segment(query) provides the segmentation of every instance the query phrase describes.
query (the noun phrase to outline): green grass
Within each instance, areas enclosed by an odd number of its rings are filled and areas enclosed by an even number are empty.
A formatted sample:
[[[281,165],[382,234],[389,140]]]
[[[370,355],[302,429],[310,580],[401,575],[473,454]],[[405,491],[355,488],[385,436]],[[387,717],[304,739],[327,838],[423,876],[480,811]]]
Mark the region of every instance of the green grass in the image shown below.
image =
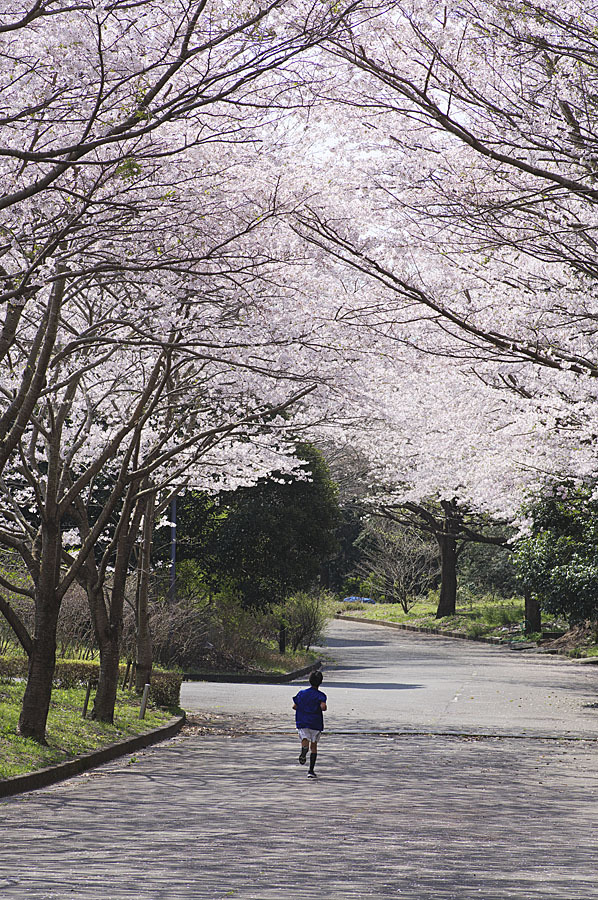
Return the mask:
[[[287,652],[284,654],[279,653],[278,649],[273,643],[270,647],[266,647],[263,653],[256,658],[256,665],[262,671],[275,675],[284,674],[302,669],[316,662],[319,657],[319,655],[313,651],[300,650],[296,652]]]
[[[456,614],[442,619],[436,619],[436,610],[438,602],[437,594],[431,592],[429,596],[417,602],[407,614],[399,604],[378,603],[374,604],[338,603],[338,611],[347,614],[354,614],[371,620],[410,624],[418,627],[459,633],[469,637],[496,636],[511,640],[523,631],[524,613],[524,600],[519,598],[511,598],[507,600],[488,595],[477,599],[468,596],[466,602],[457,605]]]
[[[47,726],[47,746],[43,746],[30,739],[19,736],[16,731],[24,688],[24,684],[0,684],[0,778],[6,778],[60,763],[135,735],[147,732],[166,724],[173,715],[173,711],[148,708],[144,720],[139,718],[140,699],[129,692],[119,691],[115,713],[115,725],[98,722],[88,718],[84,720],[81,715],[85,697],[85,689],[54,690]]]

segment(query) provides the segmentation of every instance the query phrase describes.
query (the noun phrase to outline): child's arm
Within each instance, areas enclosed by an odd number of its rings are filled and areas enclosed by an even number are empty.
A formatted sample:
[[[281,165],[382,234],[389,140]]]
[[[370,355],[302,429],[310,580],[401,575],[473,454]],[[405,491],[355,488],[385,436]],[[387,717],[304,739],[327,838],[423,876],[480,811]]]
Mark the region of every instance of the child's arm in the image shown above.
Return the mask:
[[[296,709],[297,709],[297,707],[296,703],[293,703],[293,707],[291,708]]]
[[[327,710],[327,706],[326,702],[322,701],[320,703],[320,707],[322,711],[326,711]]]

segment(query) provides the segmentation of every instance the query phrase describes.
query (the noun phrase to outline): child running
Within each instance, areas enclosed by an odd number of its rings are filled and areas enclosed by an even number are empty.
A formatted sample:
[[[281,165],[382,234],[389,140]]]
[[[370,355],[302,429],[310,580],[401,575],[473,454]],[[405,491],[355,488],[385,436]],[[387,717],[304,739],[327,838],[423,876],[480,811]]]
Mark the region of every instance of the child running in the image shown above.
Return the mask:
[[[293,708],[296,712],[295,719],[298,732],[301,739],[301,750],[298,761],[303,765],[306,763],[307,751],[310,750],[310,762],[308,774],[308,778],[317,778],[314,770],[317,757],[317,742],[324,728],[323,713],[327,708],[327,696],[319,688],[323,678],[321,671],[315,671],[310,674],[309,679],[311,687],[300,691],[294,698]]]

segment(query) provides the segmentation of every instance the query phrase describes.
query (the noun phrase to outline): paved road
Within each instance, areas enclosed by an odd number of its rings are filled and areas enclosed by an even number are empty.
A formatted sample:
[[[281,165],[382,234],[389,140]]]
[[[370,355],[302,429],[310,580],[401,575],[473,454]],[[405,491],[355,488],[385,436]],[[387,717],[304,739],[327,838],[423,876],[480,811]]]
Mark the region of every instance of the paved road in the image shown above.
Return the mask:
[[[332,654],[335,664],[325,665],[323,689],[329,697],[327,727],[330,731],[364,732],[427,731],[506,734],[598,736],[598,669],[558,658],[435,636],[426,636],[373,625],[363,625],[337,620],[330,625],[325,653]],[[184,685],[182,696],[186,710],[247,716],[254,727],[279,731],[292,727],[290,700],[294,692],[287,685],[267,686],[195,683]]]
[[[365,898],[408,898],[412,900],[529,900],[598,898],[595,874],[598,764],[594,702],[595,673],[564,662],[522,658],[489,647],[411,636],[388,630],[335,623],[329,639],[341,667],[326,669],[330,731],[322,743],[319,781],[310,783],[296,761],[297,741],[288,731],[288,702],[295,686],[276,688],[200,685],[185,688],[186,703],[197,707],[201,724],[170,742],[51,788],[0,803],[3,840],[0,850],[0,896],[9,900],[107,900],[218,900],[229,897],[239,900],[361,900]],[[235,710],[252,696],[253,707],[243,721],[234,718]],[[540,736],[553,728],[557,739]],[[524,724],[531,732],[520,738]]]

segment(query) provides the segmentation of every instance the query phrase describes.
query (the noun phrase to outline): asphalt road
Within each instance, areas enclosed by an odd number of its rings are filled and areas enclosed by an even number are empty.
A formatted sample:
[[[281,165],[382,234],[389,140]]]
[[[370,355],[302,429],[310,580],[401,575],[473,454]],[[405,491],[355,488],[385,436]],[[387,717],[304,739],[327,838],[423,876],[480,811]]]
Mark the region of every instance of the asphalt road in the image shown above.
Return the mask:
[[[328,696],[327,730],[331,732],[372,733],[422,731],[501,735],[598,736],[598,667],[587,666],[557,657],[529,653],[483,644],[337,620],[330,624],[325,648],[321,648],[326,658],[322,688]],[[287,686],[188,683],[183,686],[182,701],[188,711],[241,716],[256,730],[288,731],[293,725],[291,705],[296,688]]]
[[[0,802],[0,896],[9,900],[218,900],[229,897],[239,900],[364,900],[368,898],[408,898],[412,900],[530,900],[598,898],[595,869],[598,767],[598,711],[594,708],[596,671],[558,660],[522,656],[489,647],[337,622],[330,628],[329,645],[338,663],[326,667],[324,688],[329,696],[328,728],[320,747],[317,782],[311,782],[297,762],[298,741],[292,730],[290,702],[299,684],[274,687],[202,684],[184,686],[184,705],[195,710],[198,724],[172,740],[47,789]]]

